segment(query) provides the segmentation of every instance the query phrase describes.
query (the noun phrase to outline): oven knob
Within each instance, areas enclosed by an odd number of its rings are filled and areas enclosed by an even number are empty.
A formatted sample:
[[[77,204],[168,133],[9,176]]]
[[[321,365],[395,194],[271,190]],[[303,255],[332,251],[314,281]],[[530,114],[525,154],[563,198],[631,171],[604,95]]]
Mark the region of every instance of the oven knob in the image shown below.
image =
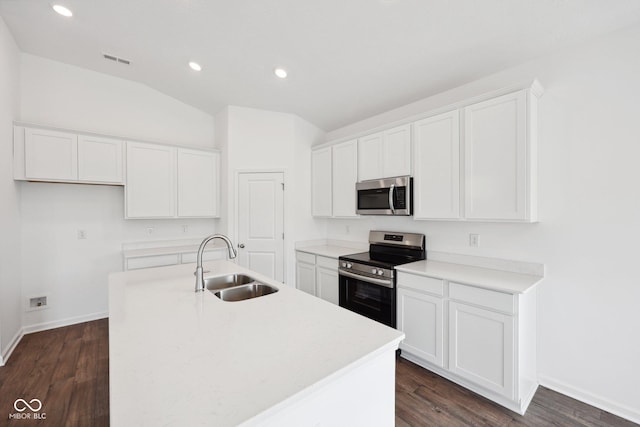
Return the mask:
[[[346,268],[352,268],[352,264],[350,263],[346,263]]]
[[[371,273],[375,275],[376,274],[378,273],[378,270],[375,268],[374,267],[371,271]]]
[[[341,265],[341,266],[346,268],[347,264],[346,262],[342,262]]]
[[[380,276],[384,275],[384,271],[382,270],[378,270],[377,274]]]

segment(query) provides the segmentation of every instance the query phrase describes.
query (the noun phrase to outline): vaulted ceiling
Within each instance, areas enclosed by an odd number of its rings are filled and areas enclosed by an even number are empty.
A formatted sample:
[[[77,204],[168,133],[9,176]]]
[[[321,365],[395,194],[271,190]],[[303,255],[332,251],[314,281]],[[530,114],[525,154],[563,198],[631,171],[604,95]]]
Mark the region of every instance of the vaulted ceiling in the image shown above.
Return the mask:
[[[61,0],[57,2],[73,10],[73,17],[66,18],[54,13],[49,0],[0,0],[0,13],[22,51],[142,83],[213,115],[226,105],[240,105],[296,114],[327,131],[468,82],[497,71],[640,21],[640,0],[228,0]],[[288,79],[279,79],[272,74],[275,67],[284,67],[288,72]],[[129,60],[130,66],[104,59],[104,53]],[[199,62],[203,69],[198,73],[187,66],[189,61]]]

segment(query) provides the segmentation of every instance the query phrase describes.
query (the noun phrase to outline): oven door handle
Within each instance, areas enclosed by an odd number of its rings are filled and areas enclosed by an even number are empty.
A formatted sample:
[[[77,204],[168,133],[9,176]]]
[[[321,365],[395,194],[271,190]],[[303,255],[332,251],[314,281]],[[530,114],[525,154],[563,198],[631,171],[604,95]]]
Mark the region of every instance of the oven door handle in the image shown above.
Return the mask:
[[[339,269],[339,275],[341,275],[373,284],[383,286],[389,288],[393,288],[393,280],[389,280],[374,278],[353,273]]]

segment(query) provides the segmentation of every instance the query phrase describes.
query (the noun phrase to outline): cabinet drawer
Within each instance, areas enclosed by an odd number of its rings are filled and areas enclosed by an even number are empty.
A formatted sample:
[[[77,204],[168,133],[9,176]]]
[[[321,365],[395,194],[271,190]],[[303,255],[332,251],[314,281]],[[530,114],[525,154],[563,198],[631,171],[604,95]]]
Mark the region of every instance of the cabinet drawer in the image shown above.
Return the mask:
[[[515,297],[511,294],[455,283],[450,283],[449,288],[449,295],[452,300],[456,300],[511,314],[515,314]]]
[[[316,265],[319,266],[335,270],[339,269],[338,268],[338,261],[337,259],[321,256],[317,256],[316,259]]]
[[[442,296],[444,295],[444,281],[440,279],[398,272],[398,287],[412,289],[423,292],[427,292],[435,295]]]
[[[297,251],[296,256],[297,261],[313,264],[315,264],[316,260],[316,256],[315,255],[304,252]]]
[[[203,254],[203,261],[209,261],[216,260],[225,259],[226,250],[222,249],[220,250],[215,250],[205,251]],[[197,252],[193,252],[191,253],[185,253],[181,255],[181,260],[182,264],[191,263],[195,263],[197,260]]]
[[[173,265],[179,264],[179,254],[168,254],[170,255],[151,256],[147,257],[133,258],[127,259],[126,264],[127,270],[131,270],[155,267]]]

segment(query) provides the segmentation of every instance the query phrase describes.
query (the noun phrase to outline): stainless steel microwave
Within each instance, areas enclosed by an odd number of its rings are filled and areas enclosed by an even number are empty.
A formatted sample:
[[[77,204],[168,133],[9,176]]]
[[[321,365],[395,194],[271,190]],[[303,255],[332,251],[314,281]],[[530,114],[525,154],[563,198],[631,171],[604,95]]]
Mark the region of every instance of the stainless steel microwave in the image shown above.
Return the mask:
[[[356,183],[356,191],[357,213],[361,215],[391,215],[408,216],[412,215],[413,194],[412,179],[410,176],[397,177],[363,181]]]

